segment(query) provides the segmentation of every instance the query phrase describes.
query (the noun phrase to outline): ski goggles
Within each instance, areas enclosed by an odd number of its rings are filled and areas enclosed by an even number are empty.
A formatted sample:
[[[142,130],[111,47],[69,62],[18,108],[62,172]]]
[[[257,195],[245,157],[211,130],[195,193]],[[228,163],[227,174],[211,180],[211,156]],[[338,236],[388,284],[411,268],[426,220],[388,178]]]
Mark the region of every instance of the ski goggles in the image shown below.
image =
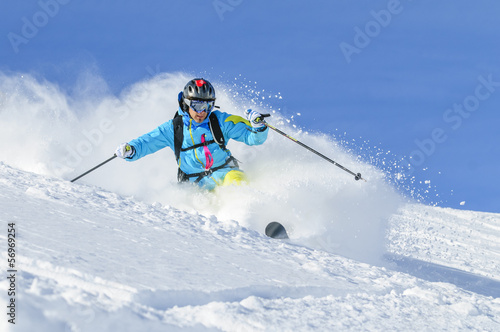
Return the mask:
[[[213,109],[215,101],[198,100],[194,100],[184,99],[184,102],[192,109],[197,113],[207,112],[207,113],[211,111]]]

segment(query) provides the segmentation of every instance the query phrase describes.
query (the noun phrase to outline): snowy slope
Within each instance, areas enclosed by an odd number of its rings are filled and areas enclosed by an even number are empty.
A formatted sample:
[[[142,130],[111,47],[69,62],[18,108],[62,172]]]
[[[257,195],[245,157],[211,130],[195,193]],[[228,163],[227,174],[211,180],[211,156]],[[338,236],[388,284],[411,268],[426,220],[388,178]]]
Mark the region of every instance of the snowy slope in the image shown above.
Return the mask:
[[[15,222],[17,234],[17,314],[15,327],[7,323],[5,316],[0,321],[0,331],[205,331],[312,331],[367,330],[374,331],[397,330],[465,330],[494,331],[500,329],[500,306],[498,248],[500,237],[500,215],[476,212],[465,212],[413,204],[405,205],[392,215],[388,230],[390,242],[387,265],[383,267],[362,263],[327,251],[309,248],[293,240],[286,242],[267,238],[258,231],[245,228],[235,221],[223,221],[214,216],[191,213],[157,203],[147,203],[135,198],[123,196],[99,188],[26,172],[0,163],[1,264],[4,270],[7,263],[6,246],[7,224]],[[1,307],[6,308],[8,282],[3,278],[0,284]]]
[[[437,208],[420,205],[408,206],[391,217],[392,222],[389,231],[389,250],[393,253],[412,257],[412,258],[458,269],[465,273],[469,273],[487,278],[500,279],[500,242],[498,237],[500,230],[500,220],[498,214]],[[500,296],[500,285],[497,285],[495,295]]]

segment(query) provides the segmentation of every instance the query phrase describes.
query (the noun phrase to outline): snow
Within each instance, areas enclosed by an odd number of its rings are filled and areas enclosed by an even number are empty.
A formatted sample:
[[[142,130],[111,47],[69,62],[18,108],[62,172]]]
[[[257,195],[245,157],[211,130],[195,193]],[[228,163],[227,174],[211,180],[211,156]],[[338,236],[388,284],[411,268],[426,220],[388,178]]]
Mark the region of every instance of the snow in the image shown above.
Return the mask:
[[[241,226],[236,222],[226,223],[213,216],[190,213],[157,203],[149,204],[92,186],[72,184],[63,180],[26,172],[1,164],[1,211],[2,229],[12,222],[16,223],[18,255],[17,294],[18,310],[15,328],[2,319],[2,330],[23,331],[153,331],[172,330],[273,331],[302,330],[497,330],[500,326],[500,287],[497,243],[500,232],[500,215],[445,209],[414,204],[405,205],[391,219],[389,254],[409,257],[408,273],[400,272],[398,265],[388,262],[385,267],[358,262],[334,253],[297,244],[293,239],[289,242],[266,238],[262,233]],[[445,281],[434,282],[431,269],[418,278],[410,271],[423,261],[435,265],[434,273],[449,271]],[[2,301],[7,301],[7,280],[0,282]],[[8,257],[3,249],[1,258],[5,265]],[[483,288],[477,292],[477,284],[483,284]],[[5,248],[6,235],[1,235]]]
[[[8,323],[6,315],[0,320],[0,331],[338,331],[349,330],[386,331],[438,331],[461,330],[494,331],[500,329],[500,214],[465,211],[426,205],[405,197],[387,177],[387,172],[361,161],[324,133],[306,133],[290,125],[279,113],[272,113],[273,124],[369,179],[364,184],[273,132],[263,146],[249,148],[232,142],[229,147],[252,180],[248,186],[220,188],[211,193],[175,184],[173,153],[163,151],[133,164],[115,160],[73,184],[70,179],[109,157],[116,145],[155,127],[165,119],[165,106],[176,107],[166,96],[175,95],[185,80],[184,74],[163,74],[134,86],[119,96],[103,96],[86,104],[68,97],[59,88],[26,75],[22,78],[4,76],[1,81],[2,91],[6,92],[0,135],[2,154],[0,165],[0,264],[7,275],[7,224],[16,223],[16,326]],[[262,234],[267,222],[280,220],[289,231],[290,241],[273,240]],[[221,103],[228,112],[241,113],[253,101],[221,92]],[[0,282],[1,307],[7,308],[9,281],[3,277]],[[28,124],[32,129],[28,135],[23,128]]]

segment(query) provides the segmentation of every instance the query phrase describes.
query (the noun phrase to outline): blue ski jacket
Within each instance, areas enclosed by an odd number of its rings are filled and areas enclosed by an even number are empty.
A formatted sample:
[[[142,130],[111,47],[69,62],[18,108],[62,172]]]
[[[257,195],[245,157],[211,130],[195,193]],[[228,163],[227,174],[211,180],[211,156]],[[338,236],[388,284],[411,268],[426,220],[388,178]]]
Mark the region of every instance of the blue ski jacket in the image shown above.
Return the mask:
[[[226,143],[231,139],[242,142],[248,145],[259,145],[265,142],[267,138],[269,130],[265,126],[261,132],[252,127],[249,121],[240,116],[226,113],[215,110],[212,112],[216,115]],[[173,120],[169,120],[150,132],[128,142],[135,150],[134,156],[125,159],[129,161],[134,161],[168,146],[174,151],[174,135]],[[202,142],[202,135],[206,141],[214,140],[209,127],[209,115],[202,123],[198,123],[191,118],[188,113],[184,112],[179,108],[178,112],[183,118],[183,139],[182,148],[187,148],[193,146]],[[186,174],[191,174],[200,173],[206,171],[207,161],[205,147],[201,146],[200,147],[181,152],[178,164],[179,168]],[[232,168],[228,166],[215,171],[211,174],[202,178],[198,183],[199,186],[211,190],[222,183],[227,173],[232,170],[240,170],[237,168]],[[231,152],[227,149],[224,149],[216,143],[212,143],[207,146],[213,160],[212,169],[225,164],[231,156]],[[194,182],[197,178],[190,178],[189,181]]]

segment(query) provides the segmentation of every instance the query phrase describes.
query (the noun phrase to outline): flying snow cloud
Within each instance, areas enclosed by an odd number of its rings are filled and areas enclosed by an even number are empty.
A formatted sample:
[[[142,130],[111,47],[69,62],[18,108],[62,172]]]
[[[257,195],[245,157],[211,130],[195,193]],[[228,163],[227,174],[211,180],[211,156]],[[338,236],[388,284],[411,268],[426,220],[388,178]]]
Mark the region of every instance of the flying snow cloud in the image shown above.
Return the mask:
[[[318,133],[309,133],[289,123],[290,119],[263,102],[259,92],[244,84],[212,81],[217,89],[217,103],[224,112],[241,115],[249,107],[272,115],[268,121],[297,139],[313,147],[348,168],[361,173],[369,182],[355,181],[352,176],[274,132],[270,132],[268,141],[261,146],[251,147],[231,140],[227,146],[241,162],[240,166],[251,180],[248,186],[219,188],[214,192],[205,192],[189,186],[179,186],[176,181],[177,168],[173,152],[167,148],[133,163],[116,160],[100,168],[77,182],[94,185],[148,202],[157,202],[196,213],[215,216],[220,220],[239,223],[244,226],[262,232],[269,221],[279,221],[288,229],[292,239],[309,246],[335,252],[364,261],[375,262],[384,253],[386,223],[390,215],[396,211],[402,198],[387,181],[384,172],[371,165],[361,162],[357,156],[351,154],[329,135]],[[177,94],[191,77],[183,73],[163,73],[132,85],[116,96],[108,92],[105,82],[97,76],[85,74],[70,94],[54,84],[25,74],[0,74],[1,139],[2,161],[21,169],[69,180],[112,156],[117,146],[149,131],[172,118],[177,108]]]

